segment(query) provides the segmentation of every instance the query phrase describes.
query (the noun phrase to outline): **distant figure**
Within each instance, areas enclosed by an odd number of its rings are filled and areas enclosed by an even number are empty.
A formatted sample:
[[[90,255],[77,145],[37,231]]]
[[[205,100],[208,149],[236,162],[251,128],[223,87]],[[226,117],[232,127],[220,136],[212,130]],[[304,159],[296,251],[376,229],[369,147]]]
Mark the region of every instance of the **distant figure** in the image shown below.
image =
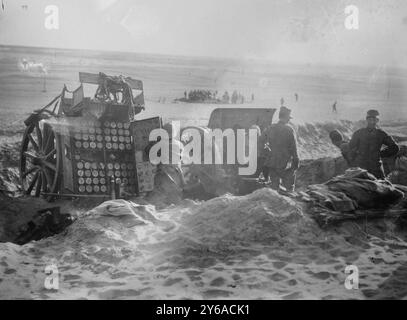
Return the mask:
[[[21,63],[23,68],[23,70],[28,70],[28,61],[24,58],[23,58]]]
[[[254,100],[254,94],[252,92],[251,98],[251,102],[255,101]]]
[[[384,131],[378,127],[379,118],[379,112],[376,110],[369,110],[366,117],[367,127],[360,129],[354,133],[349,144],[349,151],[352,164],[366,170],[378,179],[384,179],[385,177],[382,160],[382,158],[394,157],[401,150],[392,137],[390,136]]]
[[[228,91],[225,91],[224,96],[223,94],[222,101],[223,103],[227,103],[228,104],[230,99]]]
[[[184,91],[184,98],[187,99],[187,91]]]
[[[285,106],[284,105],[284,101],[285,103],[283,96],[280,100],[281,107]]]
[[[337,102],[336,100],[332,106],[332,111],[333,113],[337,113]]]
[[[298,99],[299,97],[297,93],[293,94],[295,95],[295,101],[298,102]]]
[[[236,104],[238,100],[238,94],[236,90],[234,91],[233,92],[231,98],[231,102],[232,104]]]

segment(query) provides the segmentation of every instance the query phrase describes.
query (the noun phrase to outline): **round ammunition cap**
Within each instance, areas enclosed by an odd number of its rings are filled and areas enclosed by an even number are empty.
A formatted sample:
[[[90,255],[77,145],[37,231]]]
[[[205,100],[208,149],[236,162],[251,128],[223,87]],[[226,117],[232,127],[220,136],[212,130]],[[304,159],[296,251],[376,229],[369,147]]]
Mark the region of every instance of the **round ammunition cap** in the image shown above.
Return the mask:
[[[79,184],[82,185],[86,182],[85,181],[83,178],[79,178],[78,181]]]
[[[84,193],[86,189],[85,186],[81,185],[83,186],[79,186],[79,188],[78,188],[80,193]]]
[[[86,190],[88,193],[92,193],[93,188],[91,187],[93,186],[90,185],[86,186]]]
[[[83,144],[83,148],[88,149],[89,147],[89,143],[85,141]]]

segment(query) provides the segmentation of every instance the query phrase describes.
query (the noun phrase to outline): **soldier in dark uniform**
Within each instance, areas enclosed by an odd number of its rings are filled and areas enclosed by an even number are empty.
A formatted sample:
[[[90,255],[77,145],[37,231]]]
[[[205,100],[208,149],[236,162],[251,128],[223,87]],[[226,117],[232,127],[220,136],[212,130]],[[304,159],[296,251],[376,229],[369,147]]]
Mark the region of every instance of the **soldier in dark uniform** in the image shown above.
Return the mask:
[[[267,144],[271,151],[268,153],[264,164],[268,170],[271,181],[271,187],[276,190],[279,190],[280,184],[281,182],[288,192],[293,192],[295,187],[295,173],[299,166],[299,159],[297,151],[297,145],[296,136],[293,128],[288,125],[291,118],[291,110],[285,107],[281,107],[279,114],[279,122],[266,129],[260,140]]]
[[[366,118],[368,127],[360,129],[354,133],[349,144],[349,150],[352,163],[356,166],[365,169],[379,179],[384,179],[385,177],[381,158],[394,156],[399,152],[399,148],[391,136],[378,127],[379,117],[379,112],[376,110],[368,110]],[[385,148],[381,149],[384,144]]]
[[[352,167],[352,165],[349,152],[349,141],[346,141],[341,133],[337,130],[334,130],[329,133],[329,136],[333,144],[340,149],[342,155],[346,162],[349,167]]]

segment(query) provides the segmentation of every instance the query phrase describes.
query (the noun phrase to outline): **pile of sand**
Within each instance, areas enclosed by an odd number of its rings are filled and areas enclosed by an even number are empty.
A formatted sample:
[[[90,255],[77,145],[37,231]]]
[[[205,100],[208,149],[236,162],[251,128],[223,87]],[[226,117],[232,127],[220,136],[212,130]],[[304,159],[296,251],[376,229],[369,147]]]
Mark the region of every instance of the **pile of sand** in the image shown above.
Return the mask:
[[[314,221],[310,219],[299,204],[268,189],[263,189],[246,196],[238,197],[227,195],[204,202],[183,201],[159,211],[155,206],[121,202],[119,210],[112,213],[112,203],[106,203],[84,214],[61,234],[19,247],[10,243],[0,244],[3,255],[0,259],[0,298],[90,298],[182,299],[187,298],[279,298],[288,299],[311,298],[364,298],[378,294],[377,287],[390,280],[397,283],[397,297],[405,293],[400,274],[404,276],[403,267],[407,262],[405,251],[407,243],[397,237],[401,235],[392,222],[388,224],[369,223],[366,227],[361,223],[347,223],[337,229],[320,230]],[[345,268],[349,264],[357,264],[363,276],[360,291],[349,291],[344,288]],[[44,289],[45,267],[50,264],[58,265],[60,290]]]

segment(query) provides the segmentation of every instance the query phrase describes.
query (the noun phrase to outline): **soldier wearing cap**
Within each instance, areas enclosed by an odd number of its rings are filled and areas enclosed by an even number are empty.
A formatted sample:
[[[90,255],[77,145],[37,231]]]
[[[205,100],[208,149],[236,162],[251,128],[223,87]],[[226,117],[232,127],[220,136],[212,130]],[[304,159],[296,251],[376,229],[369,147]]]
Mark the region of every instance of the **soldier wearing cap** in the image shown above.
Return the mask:
[[[291,118],[291,110],[285,107],[281,107],[279,114],[279,122],[266,129],[261,138],[260,141],[268,146],[270,150],[267,154],[264,164],[268,171],[271,181],[271,187],[276,190],[278,190],[281,182],[288,192],[293,192],[295,187],[295,173],[299,166],[299,159],[297,151],[297,145],[296,136],[293,128],[288,124]]]
[[[349,149],[351,160],[353,165],[365,169],[379,179],[384,179],[385,177],[382,161],[381,159],[385,157],[393,157],[399,152],[399,148],[391,136],[378,127],[379,117],[379,112],[376,110],[369,110],[366,117],[367,123],[367,127],[360,129],[354,133],[349,144]],[[386,148],[382,149],[383,145]]]

